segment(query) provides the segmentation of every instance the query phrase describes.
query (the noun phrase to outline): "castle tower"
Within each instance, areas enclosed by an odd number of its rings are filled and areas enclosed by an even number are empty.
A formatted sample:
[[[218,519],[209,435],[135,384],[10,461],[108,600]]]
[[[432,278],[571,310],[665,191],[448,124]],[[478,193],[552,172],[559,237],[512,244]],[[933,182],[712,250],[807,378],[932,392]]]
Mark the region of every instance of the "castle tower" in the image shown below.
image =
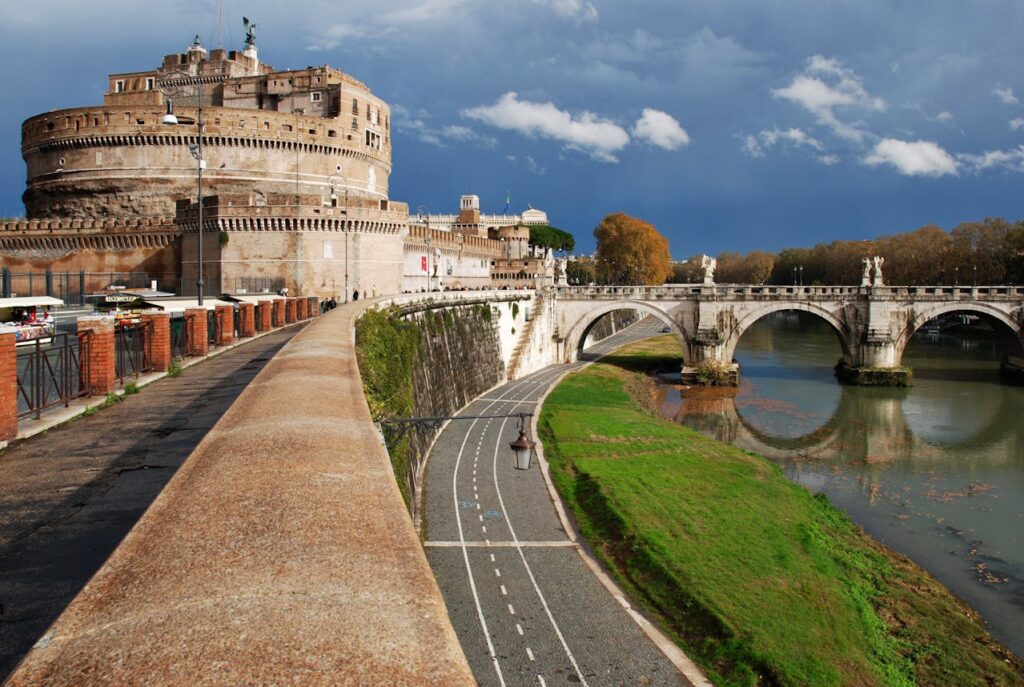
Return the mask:
[[[479,224],[480,220],[480,200],[478,196],[470,194],[461,196],[460,201],[460,208],[458,224]]]

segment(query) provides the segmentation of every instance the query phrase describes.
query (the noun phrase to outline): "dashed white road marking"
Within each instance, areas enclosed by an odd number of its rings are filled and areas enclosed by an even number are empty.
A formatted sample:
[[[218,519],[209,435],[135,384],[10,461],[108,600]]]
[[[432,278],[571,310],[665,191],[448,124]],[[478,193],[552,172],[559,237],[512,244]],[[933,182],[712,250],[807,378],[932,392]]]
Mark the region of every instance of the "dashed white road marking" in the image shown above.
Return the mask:
[[[546,683],[541,675],[538,675],[538,679],[540,687],[546,687]]]
[[[494,571],[496,575],[496,577],[501,577],[501,573],[499,568],[495,568]]]
[[[500,585],[501,592],[503,596],[507,596],[508,593],[506,588],[504,585]]]
[[[526,647],[526,652],[528,656],[530,661],[535,661],[535,658],[533,653],[530,647]]]
[[[517,623],[516,626],[517,631],[520,636],[524,635],[524,632],[522,627],[521,624]]]
[[[515,611],[512,605],[511,604],[507,604],[510,615],[516,615]]]

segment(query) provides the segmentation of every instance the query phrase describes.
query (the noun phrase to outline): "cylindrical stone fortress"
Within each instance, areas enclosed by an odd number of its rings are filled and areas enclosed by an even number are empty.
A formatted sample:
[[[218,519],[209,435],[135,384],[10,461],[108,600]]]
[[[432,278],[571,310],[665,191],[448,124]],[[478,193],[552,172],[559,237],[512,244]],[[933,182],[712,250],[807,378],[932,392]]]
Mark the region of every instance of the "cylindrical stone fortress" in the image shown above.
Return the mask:
[[[332,195],[387,200],[391,167],[390,108],[359,81],[328,66],[278,72],[256,60],[254,48],[241,53],[214,50],[208,60],[205,50],[196,43],[185,55],[168,55],[159,70],[111,75],[103,105],[53,111],[30,118],[22,126],[22,151],[28,170],[24,200],[28,217],[173,217],[176,200],[197,197],[197,164],[188,147],[198,140],[196,99],[202,97],[204,195],[232,193]],[[178,125],[163,125],[167,97],[174,101]]]

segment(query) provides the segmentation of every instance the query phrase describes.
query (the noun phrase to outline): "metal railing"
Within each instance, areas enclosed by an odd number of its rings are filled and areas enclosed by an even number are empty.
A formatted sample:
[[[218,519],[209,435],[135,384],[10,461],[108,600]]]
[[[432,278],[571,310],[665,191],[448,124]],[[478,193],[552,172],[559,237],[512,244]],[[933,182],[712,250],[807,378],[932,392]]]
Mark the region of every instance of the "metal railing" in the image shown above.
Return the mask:
[[[234,280],[234,288],[233,293],[277,293],[284,287],[285,283],[284,278],[258,277],[236,277]]]
[[[264,315],[264,309],[257,306],[254,307],[254,326],[256,332],[261,332],[268,328]]]
[[[138,324],[126,325],[119,325],[115,330],[115,375],[120,385],[124,386],[126,378],[132,377],[136,379],[142,374],[152,370],[148,347],[152,334],[152,324],[147,322]]]
[[[82,360],[88,360],[92,331],[86,330],[78,333],[55,334],[47,344],[38,339],[32,345],[20,347],[17,356],[18,417],[34,415],[37,420],[45,409],[59,405],[68,406],[73,399],[91,395],[91,383],[88,365],[82,366]]]
[[[195,355],[194,336],[191,323],[183,317],[173,317],[170,322],[171,355],[172,359],[181,359]]]
[[[106,290],[109,286],[122,286],[126,288],[147,288],[155,280],[159,289],[174,292],[178,290],[178,275],[174,273],[120,272],[53,271],[22,272],[3,268],[0,272],[0,297],[9,297],[50,296],[60,298],[67,305],[85,305],[85,294]]]

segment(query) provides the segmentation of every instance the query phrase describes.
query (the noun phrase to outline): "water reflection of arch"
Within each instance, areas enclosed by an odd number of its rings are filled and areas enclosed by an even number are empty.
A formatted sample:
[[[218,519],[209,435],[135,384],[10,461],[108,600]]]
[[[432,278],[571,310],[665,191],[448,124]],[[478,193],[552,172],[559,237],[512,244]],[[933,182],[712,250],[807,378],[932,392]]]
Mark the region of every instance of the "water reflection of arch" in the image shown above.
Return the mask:
[[[788,302],[780,303],[766,303],[764,307],[748,314],[738,321],[731,330],[726,340],[723,355],[724,360],[730,360],[734,358],[736,349],[744,334],[761,319],[776,313],[791,311],[805,312],[815,316],[828,324],[837,336],[845,360],[853,361],[851,346],[852,337],[847,324],[841,315],[813,302],[804,303]]]
[[[900,362],[914,334],[929,321],[947,314],[959,312],[981,316],[986,322],[998,325],[993,327],[1002,337],[1007,347],[1007,354],[1024,357],[1024,326],[1010,315],[991,305],[979,302],[952,302],[950,303],[939,303],[919,310],[915,309],[913,317],[902,330],[894,343],[896,351],[896,360]]]
[[[915,434],[902,408],[909,391],[894,389],[853,389],[842,386],[840,400],[833,414],[814,430],[798,437],[781,437],[760,429],[737,408],[736,397],[723,395],[710,398],[687,398],[675,420],[697,429],[718,439],[770,458],[785,460],[814,454],[818,459],[838,459],[872,463],[884,460],[908,459],[931,456],[935,450],[954,452],[968,446],[975,452],[992,449],[1008,441],[1021,441],[1016,429],[1018,418],[1013,405],[1001,403],[997,412],[989,415],[989,420],[969,435],[950,442],[936,442],[923,439]],[[685,422],[682,418],[684,414],[690,416]]]
[[[590,331],[601,318],[617,310],[636,310],[648,315],[653,316],[668,326],[679,342],[683,352],[684,364],[688,362],[690,349],[689,340],[683,330],[670,314],[656,307],[642,301],[622,300],[604,304],[594,308],[574,323],[566,336],[565,352],[572,352],[575,360],[582,359],[583,355],[582,348],[586,341]]]

